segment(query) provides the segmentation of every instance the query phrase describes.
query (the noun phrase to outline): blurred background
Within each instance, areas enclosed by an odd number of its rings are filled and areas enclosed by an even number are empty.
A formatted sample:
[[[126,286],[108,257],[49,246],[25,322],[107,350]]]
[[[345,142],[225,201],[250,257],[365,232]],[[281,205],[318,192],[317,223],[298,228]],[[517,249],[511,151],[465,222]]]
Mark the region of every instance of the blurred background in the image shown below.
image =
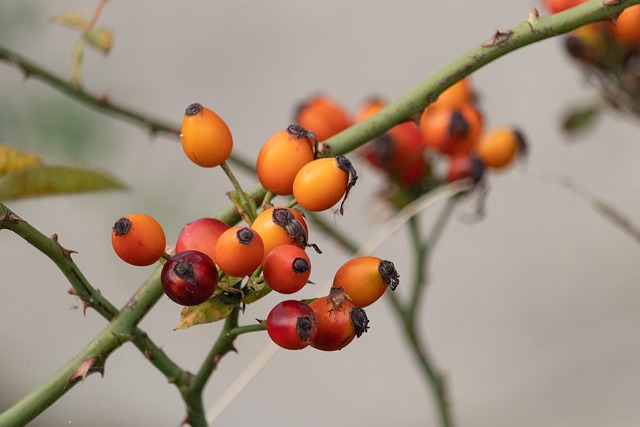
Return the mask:
[[[530,140],[530,156],[527,164],[490,177],[486,218],[470,224],[460,219],[473,203],[461,203],[430,263],[429,285],[421,323],[433,358],[447,378],[454,420],[458,426],[637,426],[640,421],[640,267],[640,245],[569,190],[540,178],[547,174],[568,175],[640,225],[640,130],[636,119],[607,114],[582,138],[568,138],[559,128],[565,109],[592,99],[596,93],[564,53],[560,38],[535,44],[498,60],[471,76],[489,125],[518,124]],[[108,2],[99,22],[115,30],[114,50],[106,57],[87,51],[83,66],[84,88],[149,114],[179,124],[186,106],[196,101],[207,105],[225,119],[234,134],[235,153],[253,161],[262,142],[292,122],[293,107],[309,95],[322,90],[353,111],[371,94],[394,99],[470,48],[490,37],[496,28],[508,28],[526,19],[536,0],[489,0],[481,2],[389,1],[158,1]],[[221,171],[195,167],[184,155],[176,138],[151,137],[141,128],[96,112],[1,62],[0,141],[41,154],[48,163],[73,164],[106,170],[130,185],[130,191],[15,201],[8,206],[48,236],[57,232],[62,246],[79,251],[73,258],[90,281],[117,306],[122,306],[155,267],[139,268],[124,264],[113,254],[109,234],[115,220],[132,211],[154,215],[173,243],[184,223],[213,213],[226,204],[224,193],[231,188]],[[386,302],[369,307],[370,333],[338,353],[280,351],[219,418],[217,425],[398,426],[436,425],[433,402]],[[64,277],[50,261],[10,231],[0,232],[0,409],[8,408],[81,350],[106,324],[92,309],[84,316]],[[185,411],[178,393],[133,345],[125,345],[108,359],[104,378],[93,374],[32,423],[36,426],[179,425]],[[0,3],[0,42],[62,76],[71,76],[71,52],[77,33],[48,22],[51,16],[71,10],[89,16],[97,2],[26,0]],[[140,325],[181,366],[196,371],[220,328],[216,323],[173,332],[181,309],[164,297]],[[363,242],[384,219],[384,203],[376,197],[381,178],[352,156],[361,178],[350,197],[344,217],[327,213],[324,217],[352,239]],[[237,340],[238,353],[225,356],[206,389],[206,407],[211,406],[269,340],[266,334],[250,334]],[[325,253],[313,255],[312,281],[324,285],[349,255],[311,228],[312,239]],[[394,261],[402,279],[411,277],[409,245],[406,230],[399,231],[375,255]],[[275,294],[248,308],[243,322],[264,317],[279,298]],[[423,216],[426,225],[435,218],[436,208]],[[242,184],[250,186],[256,179],[240,174]]]

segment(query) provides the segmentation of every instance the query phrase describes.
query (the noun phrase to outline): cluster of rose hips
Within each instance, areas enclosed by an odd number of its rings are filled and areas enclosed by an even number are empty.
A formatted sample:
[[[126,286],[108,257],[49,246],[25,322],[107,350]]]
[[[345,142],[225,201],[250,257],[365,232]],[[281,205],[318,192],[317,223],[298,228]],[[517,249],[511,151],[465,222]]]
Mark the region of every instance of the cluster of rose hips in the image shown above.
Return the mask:
[[[483,178],[486,169],[502,169],[509,165],[520,155],[525,154],[526,146],[522,133],[514,127],[500,127],[485,131],[483,115],[478,107],[477,97],[467,77],[446,90],[417,117],[394,126],[387,132],[364,145],[359,151],[366,163],[383,173],[389,185],[387,198],[401,203],[399,196],[405,195],[412,199],[446,182],[451,182],[469,177],[478,182]],[[363,120],[380,111],[386,104],[379,99],[369,99],[351,118],[347,112],[335,102],[323,95],[314,97],[302,106],[297,118],[298,122],[318,135],[329,137],[353,123]]]
[[[565,45],[567,52],[583,66],[586,71],[600,83],[601,92],[610,105],[618,109],[623,109],[640,114],[640,41],[640,5],[635,5],[623,10],[620,14],[605,21],[597,22],[583,26],[569,33],[565,39]],[[543,0],[544,6],[550,13],[557,13],[583,3],[587,0]]]
[[[175,255],[171,256],[165,252],[166,240],[163,229],[155,219],[143,214],[127,215],[117,221],[112,230],[112,245],[118,256],[130,264],[142,266],[160,261],[164,263],[160,278],[163,290],[170,299],[183,306],[199,305],[222,293],[231,295],[266,294],[265,289],[288,295],[298,292],[310,281],[311,263],[305,251],[309,246],[321,253],[317,246],[309,242],[303,211],[324,211],[340,203],[339,212],[343,213],[344,202],[358,175],[345,156],[331,157],[316,135],[299,124],[294,124],[270,137],[262,147],[257,158],[256,169],[259,180],[270,196],[293,196],[300,209],[287,206],[273,206],[267,201],[259,209],[238,186],[233,200],[246,225],[231,226],[214,218],[202,218],[185,225],[175,244]],[[327,296],[307,301],[291,299],[275,305],[264,322],[268,334],[275,343],[286,349],[299,349],[309,346],[326,351],[339,350],[367,331],[369,321],[363,308],[378,300],[388,287],[393,291],[398,284],[398,275],[392,262],[371,256],[360,256],[347,261],[335,274],[332,288]],[[232,175],[226,164],[233,147],[232,135],[225,122],[214,112],[200,104],[192,104],[186,110],[181,129],[181,142],[185,153],[190,160],[202,167],[221,166],[234,182]]]

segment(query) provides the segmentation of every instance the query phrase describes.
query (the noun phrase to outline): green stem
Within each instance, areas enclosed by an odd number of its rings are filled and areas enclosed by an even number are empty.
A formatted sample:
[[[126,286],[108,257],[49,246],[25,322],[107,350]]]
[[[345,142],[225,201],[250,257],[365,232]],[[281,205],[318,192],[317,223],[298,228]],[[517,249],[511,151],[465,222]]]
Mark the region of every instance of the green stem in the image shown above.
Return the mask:
[[[415,280],[412,295],[409,301],[405,315],[409,318],[417,318],[419,309],[422,302],[422,295],[426,287],[427,279],[427,272],[428,256],[433,250],[452,214],[454,208],[460,196],[458,195],[448,199],[445,204],[432,227],[429,235],[426,241],[422,241],[421,233],[419,229],[418,218],[413,217],[410,223],[410,231],[415,263],[415,270],[414,268]]]
[[[173,138],[178,137],[180,133],[179,128],[172,124],[163,121],[159,119],[151,118],[147,115],[121,105],[110,100],[104,96],[94,95],[76,86],[71,84],[64,79],[55,75],[48,70],[14,52],[8,48],[0,45],[0,58],[15,65],[23,71],[26,77],[33,77],[38,79],[81,103],[98,110],[108,115],[146,127],[152,134],[161,133],[166,134]]]
[[[62,247],[56,238],[49,238],[12,212],[6,205],[0,203],[0,229],[7,229],[14,232],[40,251],[55,263],[67,279],[73,288],[73,292],[83,303],[85,310],[92,307],[109,322],[118,315],[119,310],[90,284],[71,257],[72,252]],[[137,328],[132,331],[133,342],[144,355],[166,376],[172,378],[182,378],[185,374],[156,344],[151,341],[143,330]]]
[[[115,316],[118,312],[117,308],[108,301],[101,293],[94,289],[71,258],[73,252],[62,247],[56,234],[49,238],[14,213],[5,205],[0,202],[0,229],[6,229],[11,230],[51,259],[65,276],[73,288],[72,292],[82,300],[85,308],[92,307],[101,315],[109,320]]]
[[[23,71],[26,77],[34,77],[81,103],[110,116],[147,128],[151,134],[164,134],[173,139],[177,139],[180,133],[180,127],[176,125],[124,106],[107,98],[103,95],[94,95],[56,75],[43,67],[4,46],[0,45],[0,59],[13,64]],[[242,158],[235,153],[229,158],[229,162],[252,174],[255,172],[254,164]]]
[[[217,367],[221,359],[230,351],[235,351],[234,342],[237,335],[231,334],[231,331],[238,329],[238,319],[240,310],[237,306],[226,319],[223,328],[216,341],[197,373],[193,378],[189,386],[182,390],[183,398],[187,407],[187,416],[186,420],[194,427],[207,427],[205,410],[202,397],[203,391],[206,384],[211,375]]]
[[[77,356],[65,365],[39,387],[0,415],[0,425],[4,426],[25,425],[36,417],[68,391],[76,383],[70,383],[69,379],[82,363],[94,357],[102,365],[114,350],[128,340],[132,341],[155,366],[173,383],[181,390],[191,383],[191,374],[183,370],[177,365],[136,326],[163,294],[159,279],[161,270],[159,267],[143,284],[139,290],[119,312],[106,299],[99,306],[107,308],[100,313],[105,317],[112,319],[110,324]],[[75,272],[67,276],[71,283],[77,285],[80,277],[86,282],[73,263],[69,258],[64,262],[59,253],[64,251],[59,244],[36,230],[12,212],[4,205],[0,203],[0,228],[6,228],[15,232],[44,253],[50,256],[63,272],[70,271]],[[233,223],[240,220],[232,205],[217,213],[217,218],[228,223]],[[264,190],[258,187],[253,192],[258,197],[264,197]],[[81,290],[86,288],[82,282]],[[75,267],[70,268],[69,263]]]
[[[98,370],[106,357],[117,348],[120,344],[116,336],[111,333],[111,325],[108,326],[79,354],[61,368],[53,375],[13,406],[0,414],[0,425],[4,427],[15,427],[27,425],[46,409],[78,383],[77,379],[73,381],[71,379],[74,374],[83,363],[95,360],[95,364],[92,368]]]
[[[402,306],[398,298],[395,294],[391,294],[389,300],[391,303],[394,312],[404,326],[402,329],[405,337],[413,351],[414,355],[427,384],[430,386],[433,396],[436,402],[436,407],[441,427],[452,427],[453,423],[451,417],[450,408],[447,399],[448,392],[444,376],[437,370],[424,341],[421,337],[416,324],[416,317],[407,317],[407,311]],[[420,286],[417,282],[413,286]]]
[[[162,289],[159,285],[159,275],[155,274],[148,278],[138,291],[119,313],[80,354],[67,363],[51,377],[13,406],[0,415],[0,426],[19,426],[27,424],[34,419],[58,399],[68,392],[79,380],[94,372],[102,372],[106,360],[113,351],[124,343],[131,339],[131,335],[137,325],[159,299],[162,294]]]
[[[248,333],[257,332],[266,330],[266,324],[263,320],[259,323],[248,325],[238,326],[230,330],[227,334],[229,338],[234,338],[241,335]]]
[[[407,303],[406,311],[404,309],[404,316],[406,320],[417,318],[418,310],[422,302],[422,295],[426,282],[426,265],[429,248],[422,241],[422,234],[420,229],[419,218],[413,216],[408,223],[409,229],[409,233],[411,237],[413,265],[414,282],[412,288],[412,294]]]
[[[271,204],[271,200],[276,196],[275,193],[271,192],[272,191],[267,191],[260,205],[261,208],[263,208]]]
[[[235,194],[240,202],[241,206],[239,206],[240,210],[240,214],[245,213],[248,217],[248,223],[250,224],[254,221],[256,216],[257,216],[255,203],[251,203],[249,199],[236,178],[233,172],[226,162],[223,162],[220,166],[232,184],[235,190]]]
[[[507,31],[511,32],[508,38],[490,45],[486,42],[471,49],[448,64],[378,112],[367,119],[353,125],[342,132],[324,141],[331,149],[332,154],[337,155],[346,154],[398,124],[421,112],[424,108],[437,99],[440,93],[458,81],[497,59],[524,46],[571,31],[583,25],[608,18],[635,4],[639,4],[640,0],[628,0],[612,6],[603,6],[603,0],[591,0],[578,6],[553,15],[525,21]]]

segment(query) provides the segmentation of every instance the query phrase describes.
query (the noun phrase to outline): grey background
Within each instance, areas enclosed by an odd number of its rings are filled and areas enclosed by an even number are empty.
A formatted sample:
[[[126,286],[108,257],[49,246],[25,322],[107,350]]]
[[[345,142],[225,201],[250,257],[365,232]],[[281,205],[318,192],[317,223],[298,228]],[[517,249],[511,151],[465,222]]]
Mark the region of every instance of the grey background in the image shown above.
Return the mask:
[[[518,51],[477,72],[473,77],[489,126],[518,123],[529,137],[532,152],[527,166],[491,176],[486,219],[470,225],[459,218],[472,204],[462,204],[433,257],[422,325],[436,364],[447,374],[455,422],[461,426],[637,426],[640,422],[640,343],[637,332],[640,316],[639,245],[589,207],[579,196],[539,178],[548,172],[571,176],[640,224],[638,126],[634,119],[609,114],[585,137],[571,141],[558,130],[559,115],[570,105],[587,101],[596,95],[577,68],[565,58],[560,40],[549,40]],[[99,22],[115,29],[115,49],[105,58],[88,51],[82,70],[86,89],[179,124],[185,106],[198,100],[216,110],[229,124],[236,142],[235,152],[253,159],[264,139],[290,123],[293,105],[317,90],[325,91],[352,110],[371,94],[395,98],[499,28],[509,27],[524,20],[536,1],[491,0],[480,2],[391,1],[191,1],[109,2]],[[137,268],[122,264],[112,252],[108,233],[115,219],[134,210],[152,214],[162,223],[172,243],[185,222],[217,211],[229,186],[221,171],[193,167],[174,140],[150,137],[140,128],[93,112],[3,63],[0,67],[0,139],[43,155],[50,163],[71,163],[106,169],[132,186],[129,192],[10,202],[9,206],[46,234],[58,233],[62,245],[80,252],[74,258],[88,279],[120,307],[154,268]],[[385,301],[369,308],[371,331],[364,339],[338,353],[280,352],[218,420],[221,426],[273,425],[342,426],[436,425],[431,399]],[[66,291],[69,286],[53,264],[9,231],[0,233],[0,409],[10,406],[74,355],[106,324],[94,311],[83,317]],[[176,390],[129,344],[109,357],[104,378],[92,375],[34,422],[33,426],[178,425],[185,411]],[[72,31],[46,23],[51,15],[70,10],[91,14],[95,1],[30,1],[0,3],[0,41],[61,75],[70,75],[70,53],[76,36]],[[209,325],[173,333],[180,308],[164,298],[140,326],[177,361],[194,372],[210,347],[219,326]],[[375,173],[356,162],[362,177],[343,217],[326,217],[352,238],[363,242],[384,217],[382,204],[374,195],[381,182]],[[263,334],[241,337],[237,343],[239,354],[226,356],[205,392],[209,407],[269,340]],[[314,255],[313,281],[324,284],[348,256],[316,233],[313,240],[326,250],[321,259]],[[394,261],[403,279],[411,277],[409,247],[404,229],[376,253]],[[264,316],[279,297],[274,296],[248,308],[245,321]],[[424,216],[425,225],[432,222],[436,209]],[[249,186],[254,180],[242,175],[242,184]]]

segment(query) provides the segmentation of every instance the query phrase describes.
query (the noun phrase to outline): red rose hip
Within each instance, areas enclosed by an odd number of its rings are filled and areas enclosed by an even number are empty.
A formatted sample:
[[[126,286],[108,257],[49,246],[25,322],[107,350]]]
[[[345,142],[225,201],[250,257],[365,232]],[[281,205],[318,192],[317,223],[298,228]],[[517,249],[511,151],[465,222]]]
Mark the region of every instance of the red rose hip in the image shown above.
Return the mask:
[[[163,267],[161,274],[161,284],[166,295],[175,302],[181,305],[188,306],[192,306],[200,304],[208,300],[213,294],[217,286],[218,280],[218,275],[217,268],[210,257],[199,251],[190,250],[176,254],[167,261]]]
[[[269,336],[274,343],[283,348],[291,350],[298,350],[307,347],[317,334],[318,328],[318,320],[314,311],[306,304],[300,301],[294,300],[286,300],[273,307],[268,316],[266,322],[267,331]]]

